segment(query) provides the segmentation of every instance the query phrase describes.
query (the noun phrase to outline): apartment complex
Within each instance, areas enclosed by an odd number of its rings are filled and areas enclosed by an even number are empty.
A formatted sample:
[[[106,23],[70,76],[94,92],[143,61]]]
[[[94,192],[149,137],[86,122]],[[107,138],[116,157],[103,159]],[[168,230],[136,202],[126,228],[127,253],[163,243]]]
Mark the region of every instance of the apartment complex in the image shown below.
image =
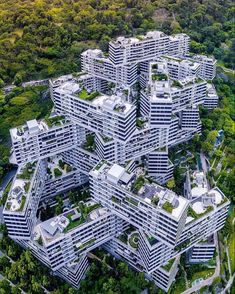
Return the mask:
[[[230,202],[218,188],[208,189],[205,181],[199,181],[200,174],[195,175],[195,181],[205,186],[192,187],[188,178],[185,187],[185,194],[181,197],[163,186],[173,175],[174,167],[168,156],[169,148],[180,143],[186,142],[201,130],[199,106],[203,105],[211,109],[217,106],[214,86],[206,81],[214,77],[215,61],[207,57],[189,57],[189,37],[184,34],[169,36],[157,31],[134,38],[120,37],[110,42],[108,55],[97,49],[82,52],[82,72],[76,75],[69,75],[50,80],[49,86],[54,108],[51,116],[41,120],[30,120],[24,125],[10,130],[12,141],[12,150],[11,161],[19,166],[17,173],[13,181],[3,213],[10,237],[23,246],[30,249],[37,258],[49,267],[57,275],[77,287],[88,269],[90,251],[100,246],[116,257],[126,261],[134,269],[145,273],[147,278],[154,281],[159,288],[168,291],[177,273],[180,256],[186,250],[191,262],[207,261],[213,254],[213,245],[204,242],[223,227]],[[42,221],[36,211],[48,201],[52,200],[59,194],[66,193],[89,182],[90,197],[71,206],[61,213]]]

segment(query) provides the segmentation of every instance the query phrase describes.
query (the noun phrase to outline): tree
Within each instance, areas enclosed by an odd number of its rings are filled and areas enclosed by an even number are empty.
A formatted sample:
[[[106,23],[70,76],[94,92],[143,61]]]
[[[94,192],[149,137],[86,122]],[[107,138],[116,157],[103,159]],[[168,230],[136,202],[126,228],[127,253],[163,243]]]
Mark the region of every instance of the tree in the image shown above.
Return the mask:
[[[209,142],[205,141],[207,142],[202,142],[202,151],[207,154],[209,154],[213,149],[213,147]]]
[[[3,271],[8,267],[12,264],[11,263],[8,257],[6,256],[2,256],[0,259],[0,267],[2,271],[3,269]]]
[[[215,142],[218,135],[218,132],[214,130],[212,131],[210,131],[207,136],[207,140],[210,144],[214,145]]]
[[[219,158],[221,158],[223,154],[224,153],[220,150],[218,148],[215,152],[215,156]]]
[[[10,293],[11,293],[11,286],[9,282],[5,279],[4,279],[0,281],[0,289],[2,290],[2,294],[7,293],[5,294]]]
[[[169,179],[171,180],[168,180],[167,184],[167,188],[171,189],[171,190],[175,187],[175,183],[174,179]]]

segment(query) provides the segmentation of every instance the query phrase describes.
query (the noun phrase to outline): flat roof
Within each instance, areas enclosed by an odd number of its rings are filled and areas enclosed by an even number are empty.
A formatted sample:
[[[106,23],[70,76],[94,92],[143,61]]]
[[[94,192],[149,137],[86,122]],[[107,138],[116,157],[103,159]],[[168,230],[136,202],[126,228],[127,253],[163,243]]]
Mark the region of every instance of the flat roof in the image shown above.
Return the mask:
[[[125,170],[126,169],[117,164],[114,164],[109,170],[107,174],[108,175],[114,177],[112,178],[120,179],[123,174],[124,174]]]

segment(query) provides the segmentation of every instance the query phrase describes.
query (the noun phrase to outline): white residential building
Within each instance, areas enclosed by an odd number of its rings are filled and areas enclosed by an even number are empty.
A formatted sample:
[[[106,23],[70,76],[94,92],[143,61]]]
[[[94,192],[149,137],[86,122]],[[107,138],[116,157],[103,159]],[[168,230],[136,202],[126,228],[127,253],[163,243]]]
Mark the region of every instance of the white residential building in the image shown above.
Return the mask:
[[[217,106],[218,98],[214,86],[205,82],[214,78],[216,61],[212,57],[198,56],[189,58],[189,37],[184,34],[169,36],[156,30],[143,36],[132,38],[120,37],[110,42],[108,56],[97,49],[82,52],[82,73],[64,76],[48,81],[54,106],[51,116],[41,120],[30,120],[24,125],[10,130],[12,145],[11,162],[19,165],[3,211],[3,215],[10,237],[25,248],[29,248],[36,257],[52,270],[54,274],[63,278],[77,288],[89,267],[88,257],[91,251],[100,246],[118,258],[122,259],[136,270],[142,272],[160,288],[167,292],[175,279],[181,254],[187,250],[190,262],[204,262],[212,256],[214,247],[205,240],[223,227],[228,212],[229,202],[225,195],[216,187],[209,191],[205,176],[199,172],[193,175],[192,183],[188,175],[183,197],[162,186],[173,177],[173,166],[168,156],[168,151],[171,146],[186,142],[202,130],[199,112],[199,105],[212,109]],[[66,196],[67,191],[89,184],[90,197],[64,210],[58,215],[43,221],[38,210],[47,203],[55,203],[54,199],[58,194]]]

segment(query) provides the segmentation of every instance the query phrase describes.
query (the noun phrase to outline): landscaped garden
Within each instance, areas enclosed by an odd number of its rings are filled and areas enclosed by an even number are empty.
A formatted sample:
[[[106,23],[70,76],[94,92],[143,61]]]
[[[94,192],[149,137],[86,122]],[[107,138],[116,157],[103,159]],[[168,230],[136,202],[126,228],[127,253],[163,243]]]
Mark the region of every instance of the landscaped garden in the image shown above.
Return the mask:
[[[91,101],[100,95],[100,93],[96,91],[89,93],[88,92],[86,89],[83,89],[79,92],[78,97],[84,100]]]

